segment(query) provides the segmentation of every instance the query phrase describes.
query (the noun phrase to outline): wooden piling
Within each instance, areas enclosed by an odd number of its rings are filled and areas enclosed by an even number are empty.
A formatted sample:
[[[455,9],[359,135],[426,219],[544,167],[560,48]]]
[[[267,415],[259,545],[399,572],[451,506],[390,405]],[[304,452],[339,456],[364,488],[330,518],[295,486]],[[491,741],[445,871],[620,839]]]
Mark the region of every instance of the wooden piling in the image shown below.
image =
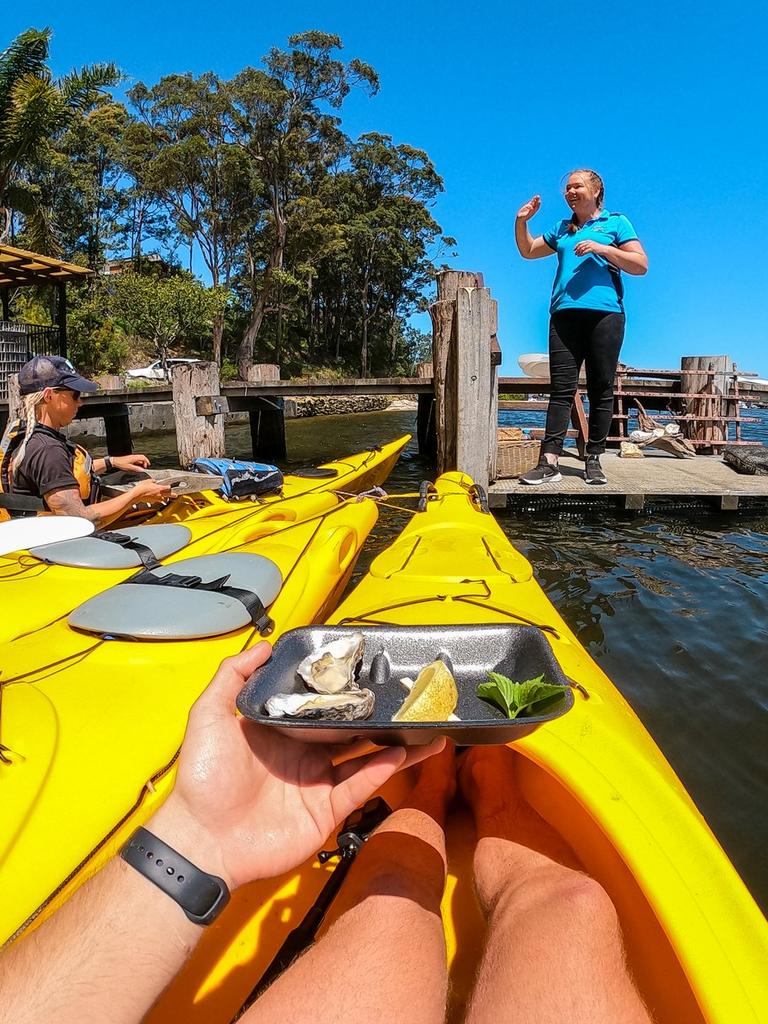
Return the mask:
[[[253,364],[248,367],[247,379],[247,383],[262,383],[271,381],[280,380],[280,368],[278,364]]]
[[[209,415],[198,415],[196,403],[197,398],[215,398],[221,396],[218,366],[213,361],[173,366],[171,376],[178,457],[180,466],[187,469],[197,457],[223,457],[225,452],[224,414],[216,411]]]
[[[129,416],[129,408],[127,404],[121,404],[109,408],[109,413],[104,415],[104,422],[107,452],[111,456],[116,456],[132,454],[133,447]]]
[[[269,462],[286,458],[287,453],[285,431],[284,398],[250,398],[248,408],[253,458],[258,461],[265,460]]]
[[[472,477],[476,483],[487,489],[489,481],[489,463],[490,443],[489,420],[491,400],[490,389],[491,378],[490,349],[491,326],[490,291],[484,288],[462,288],[458,290],[457,305],[456,356],[456,468]]]
[[[492,339],[496,336],[497,311],[480,273],[459,271],[443,271],[437,278],[438,299],[430,308],[433,326],[433,375],[438,473],[457,469],[472,476],[476,483],[487,488],[491,474],[495,474],[495,463],[498,405],[496,367],[500,361],[498,343],[491,359]]]
[[[451,355],[451,348],[456,308],[455,301],[439,299],[429,307],[433,330],[433,382],[435,405],[434,415],[436,431],[437,469],[439,474],[454,468],[456,463],[455,446],[455,436],[452,427],[456,419],[455,402],[455,369]],[[438,277],[438,296],[440,291]]]
[[[457,300],[460,289],[482,288],[484,283],[482,273],[447,270],[437,274],[437,301],[430,306],[433,329],[433,378],[435,401],[435,426],[437,438],[437,465],[438,473],[457,469],[456,433],[458,421],[457,342]]]
[[[697,395],[685,400],[685,413],[698,418],[684,421],[684,433],[690,440],[711,442],[711,445],[698,446],[701,454],[719,450],[728,440],[728,425],[718,418],[727,415],[723,395],[728,392],[732,370],[732,361],[729,356],[690,356],[681,358],[681,392]]]
[[[418,407],[417,414],[417,435],[419,454],[423,457],[432,461],[436,460],[437,449],[437,437],[435,427],[435,398],[434,393],[418,393],[417,398]],[[433,375],[433,365],[431,361],[418,364],[416,368],[418,379],[431,379]]]
[[[287,453],[285,431],[285,414],[284,399],[280,397],[261,397],[255,396],[245,398],[231,404],[232,411],[247,411],[249,415],[252,453],[254,459],[258,461],[264,460],[270,462],[286,458]],[[248,369],[247,383],[262,383],[280,380],[280,367],[276,364],[253,364]]]
[[[23,400],[20,392],[18,380],[18,374],[13,374],[8,377],[7,385],[8,389],[8,422],[13,422],[14,419],[23,418]]]
[[[499,368],[502,356],[498,338],[498,300],[490,299],[490,328],[491,332],[490,363],[490,395],[489,418],[489,464],[488,468],[489,482],[494,481],[497,475],[498,435],[498,415],[499,411],[498,382]]]

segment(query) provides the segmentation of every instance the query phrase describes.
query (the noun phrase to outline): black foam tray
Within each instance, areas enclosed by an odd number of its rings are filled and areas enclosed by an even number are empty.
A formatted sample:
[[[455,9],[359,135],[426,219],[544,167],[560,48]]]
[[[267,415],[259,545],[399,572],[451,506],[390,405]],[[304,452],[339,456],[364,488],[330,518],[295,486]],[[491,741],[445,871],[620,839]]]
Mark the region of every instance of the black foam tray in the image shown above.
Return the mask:
[[[275,644],[272,658],[250,678],[236,700],[238,709],[246,718],[270,727],[303,742],[346,743],[364,739],[379,745],[418,745],[430,742],[436,735],[445,735],[461,745],[509,743],[529,733],[535,728],[566,713],[573,705],[573,692],[542,631],[533,626],[493,624],[460,626],[309,626],[286,632]],[[358,632],[366,638],[363,659],[357,675],[357,683],[374,691],[376,700],[371,719],[338,723],[267,717],[263,712],[266,699],[277,693],[309,692],[295,670],[304,657],[334,640]],[[458,722],[392,723],[391,718],[408,694],[399,679],[406,676],[414,680],[421,668],[438,658],[442,659],[453,672],[459,693]],[[489,671],[498,672],[520,682],[543,674],[546,682],[566,685],[562,701],[547,714],[509,720],[501,710],[476,696],[477,684],[486,681]]]

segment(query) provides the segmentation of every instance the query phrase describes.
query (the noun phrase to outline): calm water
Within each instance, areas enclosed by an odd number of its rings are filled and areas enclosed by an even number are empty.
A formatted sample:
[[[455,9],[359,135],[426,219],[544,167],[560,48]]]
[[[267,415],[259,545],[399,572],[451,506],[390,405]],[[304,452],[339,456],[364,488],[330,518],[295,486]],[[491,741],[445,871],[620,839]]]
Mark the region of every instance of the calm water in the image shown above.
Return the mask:
[[[622,513],[573,511],[559,514],[499,513],[498,520],[512,541],[531,560],[540,583],[585,647],[627,697],[672,764],[764,910],[768,908],[768,772],[765,765],[768,744],[768,515],[656,514],[629,516]],[[391,412],[287,421],[288,466],[323,461],[415,430],[415,412]],[[411,442],[387,484],[389,492],[412,490],[430,473]],[[404,525],[403,515],[384,510],[357,566],[357,576]],[[174,465],[173,437],[149,438],[140,446],[154,456],[155,465]],[[248,427],[235,427],[228,434],[229,455],[250,457]],[[768,442],[768,413],[752,411],[762,422],[745,426],[745,436]],[[502,413],[503,422],[513,423],[522,416],[529,425],[538,414]]]

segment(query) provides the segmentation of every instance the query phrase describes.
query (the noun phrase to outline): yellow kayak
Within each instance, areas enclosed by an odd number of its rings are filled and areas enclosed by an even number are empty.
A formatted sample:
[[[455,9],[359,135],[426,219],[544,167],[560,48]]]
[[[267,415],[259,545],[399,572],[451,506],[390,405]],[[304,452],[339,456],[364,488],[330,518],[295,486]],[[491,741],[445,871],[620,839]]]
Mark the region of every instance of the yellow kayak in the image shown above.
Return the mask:
[[[357,493],[382,483],[387,479],[404,448],[411,439],[411,434],[406,434],[390,442],[347,457],[321,464],[317,469],[286,474],[280,495],[264,495],[258,499],[259,503],[271,503],[285,499],[328,491],[344,493]],[[242,508],[243,502],[237,503],[224,499],[218,491],[204,491],[199,493],[180,496],[154,515],[142,518],[142,522],[149,524],[182,522],[189,525],[191,520],[197,522],[208,517],[227,513],[238,507]]]
[[[170,784],[189,708],[211,678],[222,659],[260,641],[268,615],[273,621],[272,640],[289,628],[320,620],[335,606],[378,514],[371,500],[345,500],[335,508],[224,553],[181,561],[156,572],[166,583],[123,583],[91,598],[72,613],[77,630],[61,619],[27,639],[6,644],[3,651],[1,743],[5,749],[0,765],[0,941],[6,939],[43,911],[50,912],[104,862],[115,841],[145,821]],[[168,586],[170,573],[202,581],[202,587]]]
[[[657,1024],[755,1024],[768,1019],[768,926],[722,849],[657,746],[625,700],[582,647],[533,578],[531,565],[511,544],[491,515],[481,510],[469,477],[453,472],[440,478],[423,512],[417,513],[392,545],[374,560],[368,573],[328,621],[355,624],[433,624],[534,623],[545,628],[545,635],[564,672],[587,692],[574,691],[575,704],[567,714],[537,728],[513,745],[525,758],[520,776],[526,798],[575,850],[586,870],[606,887],[618,911],[624,931],[629,965]],[[314,862],[283,878],[253,884],[235,893],[230,910],[205,934],[190,961],[147,1018],[149,1024],[167,1024],[182,1019],[193,1024],[211,1024],[232,1019],[286,937],[311,906],[327,878],[329,868]],[[456,812],[449,823],[449,875],[443,909],[451,972],[451,1020],[465,1002],[482,943],[483,927],[471,893],[473,830],[471,820]],[[399,778],[385,796],[404,792],[408,783]]]
[[[365,451],[320,467],[323,476],[286,475],[282,494],[266,495],[259,501],[227,502],[212,491],[177,499],[164,510],[136,527],[110,528],[110,532],[139,542],[163,564],[231,549],[270,535],[292,524],[328,511],[341,500],[335,492],[356,492],[383,483],[410,437],[406,435],[380,448]],[[80,542],[68,541],[14,554],[0,561],[0,643],[35,633],[92,596],[123,581],[142,567],[138,552],[104,540],[86,538]]]

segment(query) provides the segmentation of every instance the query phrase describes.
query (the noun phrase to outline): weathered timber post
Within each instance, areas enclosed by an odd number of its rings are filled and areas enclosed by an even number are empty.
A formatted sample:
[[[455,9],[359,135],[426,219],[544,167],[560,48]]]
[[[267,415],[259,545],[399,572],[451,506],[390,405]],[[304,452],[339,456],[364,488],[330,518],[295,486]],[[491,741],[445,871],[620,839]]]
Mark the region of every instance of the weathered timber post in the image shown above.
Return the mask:
[[[212,361],[193,364],[181,364],[173,367],[171,375],[178,458],[181,466],[187,469],[197,457],[223,457],[225,452],[224,414],[227,410],[226,400],[221,397],[219,373],[217,364]]]
[[[286,458],[287,452],[285,432],[285,422],[284,399],[278,396],[249,399],[248,409],[253,457],[257,460],[263,459],[271,461]],[[252,364],[248,370],[248,383],[261,383],[280,380],[280,367],[276,364]]]
[[[456,305],[459,288],[475,288],[483,286],[483,279],[480,273],[448,270],[437,274],[437,301],[429,307],[433,328],[433,383],[435,399],[435,420],[437,439],[437,468],[439,473],[456,469],[456,440],[455,429],[457,414],[456,405],[457,401],[455,348],[456,326]]]
[[[248,367],[248,371],[246,379],[246,383],[259,383],[280,380],[280,367],[276,364],[253,364]]]
[[[434,391],[430,393],[419,393],[417,397],[418,408],[417,415],[417,436],[419,452],[422,457],[434,460],[437,452],[437,438],[435,428],[435,398]],[[433,377],[433,362],[422,362],[417,365],[417,378],[426,380]]]
[[[497,475],[498,435],[498,375],[502,357],[501,349],[498,340],[498,300],[490,299],[490,325],[491,335],[490,358],[490,397],[489,420],[489,482],[495,481]]]
[[[430,308],[433,326],[433,377],[439,473],[457,469],[470,475],[484,487],[488,485],[491,471],[495,472],[495,452],[497,432],[497,379],[492,363],[501,362],[498,344],[492,361],[492,339],[495,334],[497,314],[481,274],[461,271],[445,271],[438,275],[438,299]]]
[[[436,434],[437,471],[441,473],[455,468],[455,438],[452,426],[455,422],[455,383],[454,370],[450,356],[456,309],[455,301],[437,299],[429,308],[433,329],[433,368],[434,414]]]
[[[8,386],[8,423],[23,416],[23,400],[21,396],[18,381],[18,374],[13,374],[8,377],[7,388]]]
[[[490,426],[489,413],[491,401],[490,393],[491,375],[490,343],[491,333],[491,302],[489,288],[462,288],[458,290],[456,330],[456,468],[472,477],[477,484],[487,488],[489,480]]]
[[[728,442],[728,424],[720,419],[726,412],[722,396],[729,390],[729,377],[732,371],[732,362],[729,356],[696,356],[681,358],[681,392],[694,394],[698,397],[684,399],[684,407],[687,414],[701,418],[684,421],[684,435],[691,440],[710,442],[710,444],[697,446],[697,452],[704,453],[715,451]],[[701,372],[717,370],[716,374]]]

